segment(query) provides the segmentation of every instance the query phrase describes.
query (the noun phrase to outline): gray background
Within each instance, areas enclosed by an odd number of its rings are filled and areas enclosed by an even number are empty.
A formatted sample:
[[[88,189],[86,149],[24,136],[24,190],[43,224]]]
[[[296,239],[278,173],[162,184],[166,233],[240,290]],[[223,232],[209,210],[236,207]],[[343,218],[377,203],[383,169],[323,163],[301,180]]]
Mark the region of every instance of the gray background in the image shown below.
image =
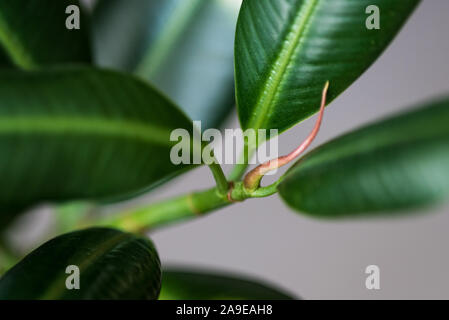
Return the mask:
[[[156,244],[164,264],[178,264],[228,270],[259,277],[306,299],[390,299],[394,298],[415,299],[449,299],[449,253],[446,246],[449,241],[449,206],[430,209],[417,216],[381,220],[335,221],[315,220],[289,210],[276,195],[269,198],[249,201],[223,209],[208,216],[180,225],[166,228],[151,235]],[[327,109],[323,128],[313,146],[315,146],[351,129],[381,117],[413,106],[422,101],[449,93],[449,0],[424,0],[392,44],[374,65]],[[211,177],[207,168],[200,168],[165,186],[150,198],[158,199],[185,191],[211,186]],[[281,153],[289,152],[309,132],[314,119],[302,123],[280,137]],[[379,265],[381,272],[381,289],[369,291],[365,287],[365,267],[371,264]],[[226,125],[230,128],[238,126],[238,120],[234,118]]]

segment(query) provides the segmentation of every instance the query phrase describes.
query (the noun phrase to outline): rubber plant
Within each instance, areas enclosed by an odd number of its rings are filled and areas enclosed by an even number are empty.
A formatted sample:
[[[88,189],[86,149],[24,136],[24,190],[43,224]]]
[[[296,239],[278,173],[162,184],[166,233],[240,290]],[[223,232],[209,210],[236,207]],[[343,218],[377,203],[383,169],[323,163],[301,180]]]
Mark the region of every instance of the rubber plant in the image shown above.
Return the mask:
[[[101,0],[90,11],[74,0],[17,0],[0,2],[0,229],[4,232],[20,214],[42,203],[55,203],[58,215],[67,215],[68,222],[57,237],[43,244],[24,257],[15,257],[5,240],[0,251],[0,264],[4,267],[14,264],[0,279],[0,299],[202,299],[287,299],[293,296],[255,281],[209,271],[162,268],[155,247],[145,235],[148,230],[204,215],[220,208],[248,200],[278,194],[294,211],[325,218],[368,216],[397,212],[442,201],[449,193],[449,99],[444,99],[370,125],[337,138],[302,156],[318,132],[326,106],[353,83],[383,52],[418,4],[419,0],[248,0],[240,1],[224,0]],[[170,132],[181,127],[194,134],[190,118],[207,122],[206,127],[221,126],[235,102],[242,129],[277,129],[279,134],[318,112],[316,124],[310,135],[292,153],[248,169],[248,159],[260,146],[246,143],[242,164],[237,164],[227,178],[217,161],[209,164],[216,185],[204,191],[189,190],[178,197],[104,216],[94,213],[103,204],[124,201],[146,192],[198,165],[176,165],[170,162]],[[66,8],[71,5],[81,8],[81,29],[71,31],[65,27]],[[68,266],[78,266],[80,274],[80,289],[70,291],[66,286]],[[291,168],[270,186],[260,183],[267,173],[290,163]],[[367,28],[368,6],[378,7],[381,17],[381,28]],[[66,211],[67,203],[95,203],[93,214],[86,215],[77,205]]]

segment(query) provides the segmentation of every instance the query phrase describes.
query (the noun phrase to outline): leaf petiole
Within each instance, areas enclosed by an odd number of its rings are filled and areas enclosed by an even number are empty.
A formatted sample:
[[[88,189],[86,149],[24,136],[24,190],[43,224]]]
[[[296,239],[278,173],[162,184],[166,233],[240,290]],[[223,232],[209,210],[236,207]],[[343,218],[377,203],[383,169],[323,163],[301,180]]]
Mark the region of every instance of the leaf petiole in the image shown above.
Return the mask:
[[[151,229],[202,216],[208,213],[237,202],[243,201],[250,198],[259,198],[269,196],[277,192],[276,188],[277,182],[272,185],[260,188],[252,193],[248,193],[241,181],[232,184],[230,191],[230,200],[227,194],[223,194],[219,192],[217,187],[183,195],[146,206],[129,210],[103,218],[94,217],[89,220],[85,220],[76,228],[83,228],[93,226],[100,226],[116,228],[126,230],[130,232],[138,232],[143,233]]]
[[[216,162],[213,163],[209,165],[209,167],[212,172],[215,182],[216,180],[217,190],[218,192],[223,195],[227,193],[229,188],[229,184],[223,171],[220,165]]]
[[[252,170],[245,176],[244,181],[244,187],[251,192],[253,192],[260,188],[260,183],[263,177],[268,173],[274,170],[286,165],[291,162],[304,152],[310,145],[318,134],[321,125],[325,107],[326,103],[327,92],[329,87],[329,81],[327,81],[323,89],[319,115],[315,125],[312,131],[309,135],[297,148],[287,155],[266,162],[260,165]]]
[[[229,176],[229,180],[232,181],[237,181],[241,179],[244,175],[248,166],[249,166],[249,160],[257,149],[255,146],[252,146],[248,145],[248,140],[247,142],[245,139],[243,148],[240,157],[240,161],[233,168]]]

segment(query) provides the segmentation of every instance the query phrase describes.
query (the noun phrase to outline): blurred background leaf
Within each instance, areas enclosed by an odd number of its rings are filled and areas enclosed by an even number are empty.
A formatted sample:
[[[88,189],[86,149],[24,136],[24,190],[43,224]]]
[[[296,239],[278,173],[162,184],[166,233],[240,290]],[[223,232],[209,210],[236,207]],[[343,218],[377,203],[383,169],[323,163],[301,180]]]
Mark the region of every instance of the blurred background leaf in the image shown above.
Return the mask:
[[[10,268],[17,262],[15,254],[5,245],[1,239],[0,240],[0,277]]]
[[[79,62],[86,63],[91,63],[91,51],[89,35],[90,23],[87,15],[83,14],[82,8],[77,0],[15,0],[13,1],[0,1],[0,46],[4,54],[8,57],[7,61],[20,68],[29,69],[55,64]],[[70,30],[66,28],[66,19],[70,15],[66,13],[66,8],[70,5],[76,5],[81,9],[80,30]]]
[[[224,120],[234,104],[234,83],[233,50],[236,22],[241,0],[101,0],[94,9],[94,37],[96,61],[99,65],[134,72],[148,80],[172,99],[194,120],[202,120],[203,128],[219,126]]]
[[[293,299],[291,296],[279,290],[258,281],[230,274],[190,269],[169,268],[163,271],[162,283],[162,287],[159,299],[162,300],[289,300]]]
[[[441,201],[449,196],[449,98],[426,106],[365,127],[335,139],[311,152],[297,162],[285,175],[279,187],[280,196],[294,209],[316,216],[331,217],[352,216],[370,212],[382,212],[417,207]]]
[[[0,280],[0,300],[36,299],[157,299],[160,290],[161,276],[159,257],[151,241],[145,238],[111,229],[92,228],[63,235],[53,239],[44,244],[28,255],[4,275]],[[66,286],[66,279],[71,275],[66,273],[66,268],[71,265],[78,266],[80,273],[80,290],[68,290]]]
[[[277,129],[281,132],[317,112],[319,108],[322,89],[326,81],[331,81],[327,100],[330,102],[356,80],[378,57],[394,37],[420,0],[406,0],[400,1],[378,0],[248,0],[243,3],[237,27],[235,52],[237,105],[241,124],[244,129],[250,128]],[[371,5],[377,5],[381,13],[381,25],[379,30],[368,30],[366,26],[367,15],[366,8]]]
[[[174,143],[169,140],[173,129],[184,128],[189,132],[193,131],[191,121],[175,106],[146,83],[132,76],[116,72],[84,67],[32,71],[3,71],[0,75],[0,171],[2,175],[0,182],[0,210],[2,219],[9,219],[11,213],[16,213],[43,201],[62,201],[83,199],[101,201],[117,201],[144,191],[191,167],[186,165],[174,165],[170,160],[170,150]]]
[[[6,54],[0,46],[0,67],[3,68],[12,68],[13,66],[10,60]]]

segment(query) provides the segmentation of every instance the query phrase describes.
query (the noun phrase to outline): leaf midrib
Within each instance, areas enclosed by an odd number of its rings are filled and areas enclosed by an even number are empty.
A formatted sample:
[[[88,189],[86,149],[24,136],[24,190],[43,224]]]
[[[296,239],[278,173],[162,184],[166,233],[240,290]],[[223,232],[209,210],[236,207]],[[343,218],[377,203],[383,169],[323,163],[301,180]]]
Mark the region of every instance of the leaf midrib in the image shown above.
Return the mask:
[[[73,133],[81,135],[87,135],[91,134],[103,136],[112,136],[130,138],[138,138],[146,142],[154,143],[162,145],[171,146],[172,144],[169,139],[171,131],[170,129],[163,128],[152,125],[146,125],[141,123],[125,120],[102,119],[93,117],[75,117],[53,116],[49,117],[41,116],[14,116],[10,117],[0,117],[0,134],[35,133],[45,133],[49,134],[56,133]]]
[[[269,70],[267,78],[262,88],[255,110],[256,115],[250,123],[249,127],[256,129],[262,128],[263,123],[266,121],[269,110],[275,100],[279,88],[285,75],[287,69],[292,60],[301,38],[314,13],[318,3],[321,0],[310,0],[305,2],[294,19],[291,29],[286,35],[282,42],[283,44],[278,56],[271,64],[273,66],[281,66],[278,68],[274,68]],[[288,39],[294,39],[291,41]]]
[[[155,39],[154,44],[150,46],[141,61],[136,67],[135,72],[140,75],[147,78],[152,78],[157,73],[158,69],[163,63],[163,61],[173,48],[177,40],[181,37],[183,32],[191,21],[191,20],[205,2],[202,0],[196,0],[192,3],[187,1],[177,8],[174,11],[170,16],[164,27],[164,31]]]
[[[0,44],[4,49],[5,54],[13,61],[17,64],[25,68],[31,68],[35,66],[35,62],[32,57],[28,54],[26,49],[23,44],[18,38],[13,36],[14,34],[2,15],[0,10]]]
[[[129,234],[125,233],[119,233],[97,247],[93,251],[87,258],[79,263],[74,262],[76,261],[71,261],[71,264],[78,266],[81,275],[89,266],[93,264],[94,261],[99,260],[108,252],[113,248],[123,241],[133,238]],[[68,289],[65,286],[65,280],[68,275],[64,273],[60,273],[57,277],[57,280],[41,295],[40,300],[51,300],[56,299],[61,296],[63,292]]]
[[[386,140],[387,136],[374,141],[378,143],[371,144],[361,140],[359,141],[354,141],[351,145],[337,146],[331,150],[322,151],[318,148],[306,155],[297,162],[297,164],[306,164],[300,167],[303,170],[315,167],[325,166],[331,163],[335,163],[369,153],[373,154],[382,152],[384,150],[394,148],[399,149],[405,147],[415,148],[419,145],[429,146],[433,143],[438,143],[443,139],[447,140],[449,136],[449,132],[429,132],[411,141],[408,136],[403,136],[399,139],[392,141]],[[298,170],[296,165],[290,169],[293,170],[291,171]],[[329,153],[333,154],[333,157],[329,157]],[[327,148],[327,145],[322,146]]]

